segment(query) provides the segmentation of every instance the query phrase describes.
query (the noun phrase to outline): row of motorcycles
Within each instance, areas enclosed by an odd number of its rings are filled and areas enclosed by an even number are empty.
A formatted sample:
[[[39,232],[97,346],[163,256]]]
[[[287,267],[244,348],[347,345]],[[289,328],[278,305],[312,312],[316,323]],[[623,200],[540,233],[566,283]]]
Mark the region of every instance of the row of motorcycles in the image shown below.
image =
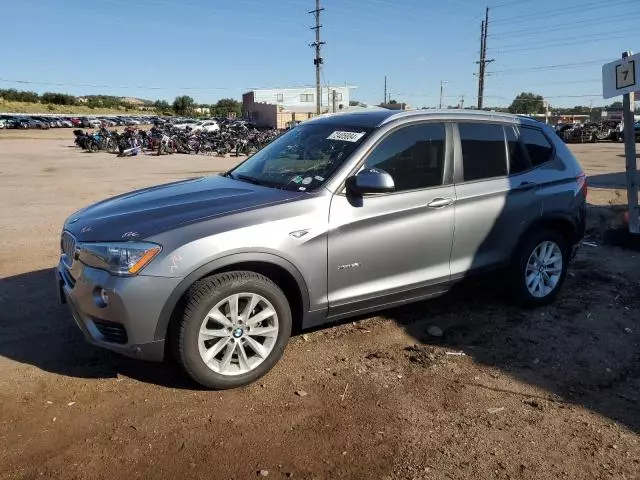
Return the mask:
[[[220,130],[212,132],[181,130],[167,125],[155,125],[149,131],[133,128],[127,128],[123,133],[102,128],[92,133],[74,129],[75,145],[90,152],[102,150],[112,153],[117,153],[121,156],[129,156],[150,152],[160,155],[179,153],[215,155],[222,156],[233,153],[237,155],[248,155],[262,148],[279,135],[278,130],[260,130],[244,126],[222,126]]]

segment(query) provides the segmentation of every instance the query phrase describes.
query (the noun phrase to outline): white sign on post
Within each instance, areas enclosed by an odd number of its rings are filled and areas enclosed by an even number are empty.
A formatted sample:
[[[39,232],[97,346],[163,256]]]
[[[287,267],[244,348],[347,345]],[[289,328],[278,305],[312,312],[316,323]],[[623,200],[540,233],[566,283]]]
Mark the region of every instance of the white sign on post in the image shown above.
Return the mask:
[[[603,88],[603,98],[610,98],[620,96],[624,94],[640,91],[640,53],[629,57],[605,64],[602,68]]]

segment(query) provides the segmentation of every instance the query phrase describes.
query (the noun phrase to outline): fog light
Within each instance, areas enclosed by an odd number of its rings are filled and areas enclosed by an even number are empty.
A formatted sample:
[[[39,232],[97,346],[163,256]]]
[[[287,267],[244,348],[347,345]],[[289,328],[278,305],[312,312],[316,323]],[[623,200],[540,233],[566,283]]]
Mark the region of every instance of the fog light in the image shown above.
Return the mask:
[[[100,287],[96,287],[94,290],[94,301],[97,306],[101,308],[103,308],[107,306],[109,302],[109,299],[108,292],[104,289]]]

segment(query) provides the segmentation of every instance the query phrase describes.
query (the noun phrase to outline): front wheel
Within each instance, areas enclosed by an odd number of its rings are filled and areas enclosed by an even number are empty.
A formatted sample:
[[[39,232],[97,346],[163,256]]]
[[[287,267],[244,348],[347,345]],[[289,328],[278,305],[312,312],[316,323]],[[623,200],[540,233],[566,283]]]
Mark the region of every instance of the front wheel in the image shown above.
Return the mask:
[[[249,384],[266,374],[280,358],[291,334],[292,320],[288,301],[281,289],[269,279],[256,273],[239,271],[219,274],[200,280],[189,289],[183,315],[176,327],[175,345],[178,360],[188,375],[199,384],[212,389],[227,389]]]
[[[543,230],[532,235],[521,244],[514,258],[510,272],[510,284],[516,301],[524,306],[531,307],[541,306],[551,303],[559,292],[566,276],[570,254],[570,247],[565,239],[558,232],[551,230]]]

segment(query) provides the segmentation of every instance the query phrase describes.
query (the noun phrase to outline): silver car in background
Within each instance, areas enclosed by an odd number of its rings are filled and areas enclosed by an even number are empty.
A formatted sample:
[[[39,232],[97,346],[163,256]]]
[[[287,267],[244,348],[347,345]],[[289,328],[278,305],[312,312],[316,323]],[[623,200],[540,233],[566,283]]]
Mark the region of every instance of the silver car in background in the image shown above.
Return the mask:
[[[57,277],[58,291],[89,342],[140,359],[162,360],[170,350],[189,376],[206,387],[220,389],[248,384],[266,373],[281,356],[292,332],[352,316],[438,296],[467,276],[504,268],[505,285],[516,302],[528,307],[547,304],[558,294],[574,251],[584,233],[586,210],[586,177],[574,157],[549,127],[530,119],[495,113],[452,110],[403,112],[379,111],[330,115],[308,121],[287,132],[228,173],[143,189],[106,200],[72,214],[64,223]]]

